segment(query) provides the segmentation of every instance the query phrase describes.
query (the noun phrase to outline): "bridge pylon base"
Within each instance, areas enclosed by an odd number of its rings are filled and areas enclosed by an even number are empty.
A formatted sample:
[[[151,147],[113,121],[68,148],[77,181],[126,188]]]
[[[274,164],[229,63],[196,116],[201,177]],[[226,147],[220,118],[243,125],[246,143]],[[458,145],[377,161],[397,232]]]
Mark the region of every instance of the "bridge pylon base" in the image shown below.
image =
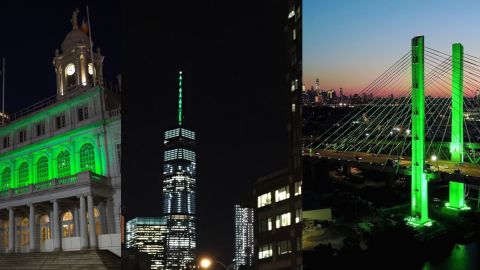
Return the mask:
[[[423,219],[415,217],[410,216],[406,218],[405,219],[406,223],[411,226],[415,228],[429,227],[432,226],[434,221],[430,219]]]
[[[446,202],[448,203],[445,203],[445,208],[451,211],[453,211],[451,210],[459,212],[462,211],[466,211],[471,210],[471,207],[467,206],[469,205],[464,204],[464,205],[460,207],[456,207],[449,204],[451,203]]]

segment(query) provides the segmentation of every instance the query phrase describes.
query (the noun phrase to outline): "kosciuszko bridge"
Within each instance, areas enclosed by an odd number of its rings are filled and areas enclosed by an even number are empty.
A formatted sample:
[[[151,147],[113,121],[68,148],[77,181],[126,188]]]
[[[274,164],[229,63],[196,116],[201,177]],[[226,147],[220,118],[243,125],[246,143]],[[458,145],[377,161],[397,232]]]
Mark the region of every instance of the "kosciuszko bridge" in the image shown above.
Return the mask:
[[[465,53],[461,43],[452,44],[452,53],[448,54],[425,46],[423,35],[412,39],[411,50],[363,90],[360,94],[374,97],[370,102],[357,108],[319,136],[305,143],[304,155],[321,158],[336,159],[346,162],[350,162],[373,169],[393,171],[398,174],[411,175],[411,215],[406,221],[413,226],[428,226],[432,224],[428,211],[428,182],[437,179],[447,179],[449,187],[449,197],[445,207],[454,211],[466,211],[470,209],[465,200],[467,186],[480,186],[480,127],[479,93],[480,85],[480,58]]]

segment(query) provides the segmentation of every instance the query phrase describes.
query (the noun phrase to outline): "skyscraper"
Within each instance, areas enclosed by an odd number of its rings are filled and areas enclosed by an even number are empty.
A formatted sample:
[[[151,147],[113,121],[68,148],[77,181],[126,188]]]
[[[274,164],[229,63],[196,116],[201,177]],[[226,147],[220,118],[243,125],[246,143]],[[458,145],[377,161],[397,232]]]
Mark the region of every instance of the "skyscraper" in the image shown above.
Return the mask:
[[[147,253],[152,256],[151,261],[151,269],[163,269],[164,261],[164,244],[166,231],[166,221],[165,217],[137,217],[128,221],[126,227],[126,248],[134,248],[141,252]]]
[[[165,248],[166,264],[166,269],[187,269],[195,264],[196,252],[196,222],[195,218],[196,182],[196,154],[194,150],[195,144],[195,132],[188,130],[183,127],[182,90],[182,73],[180,70],[179,75],[178,121],[178,126],[165,132],[164,140],[163,197],[163,214],[166,218],[167,224],[166,244]]]
[[[244,265],[249,267],[253,267],[254,249],[254,240],[253,236],[254,232],[254,215],[253,208],[242,207],[239,205],[234,205],[234,219],[235,239],[234,237],[235,244],[234,265],[234,269],[236,270],[240,269],[240,266]]]

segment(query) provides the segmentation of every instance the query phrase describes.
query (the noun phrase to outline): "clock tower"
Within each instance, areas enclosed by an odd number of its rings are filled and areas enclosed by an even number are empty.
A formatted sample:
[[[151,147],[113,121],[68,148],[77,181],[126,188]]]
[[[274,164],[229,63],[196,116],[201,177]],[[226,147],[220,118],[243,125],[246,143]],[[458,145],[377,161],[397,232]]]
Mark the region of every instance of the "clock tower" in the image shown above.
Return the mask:
[[[71,20],[72,30],[66,36],[61,45],[61,51],[56,48],[53,64],[55,68],[57,85],[57,97],[62,98],[73,95],[72,94],[85,91],[96,85],[103,86],[103,64],[104,56],[102,56],[99,47],[96,52],[92,52],[93,46],[91,42],[89,30],[84,20],[80,29],[77,18],[79,12],[78,9],[73,12]]]

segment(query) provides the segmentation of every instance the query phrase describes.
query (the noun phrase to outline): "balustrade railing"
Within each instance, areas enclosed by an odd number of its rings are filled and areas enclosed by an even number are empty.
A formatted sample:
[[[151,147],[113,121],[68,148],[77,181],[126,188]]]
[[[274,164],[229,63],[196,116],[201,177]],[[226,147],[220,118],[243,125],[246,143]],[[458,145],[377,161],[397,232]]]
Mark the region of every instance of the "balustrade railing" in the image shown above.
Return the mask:
[[[53,179],[46,181],[29,185],[0,191],[0,200],[6,199],[12,197],[24,194],[50,190],[54,188],[60,188],[66,186],[77,184],[90,183],[105,183],[106,177],[101,175],[96,174],[89,171],[85,171],[75,175],[59,178]]]

